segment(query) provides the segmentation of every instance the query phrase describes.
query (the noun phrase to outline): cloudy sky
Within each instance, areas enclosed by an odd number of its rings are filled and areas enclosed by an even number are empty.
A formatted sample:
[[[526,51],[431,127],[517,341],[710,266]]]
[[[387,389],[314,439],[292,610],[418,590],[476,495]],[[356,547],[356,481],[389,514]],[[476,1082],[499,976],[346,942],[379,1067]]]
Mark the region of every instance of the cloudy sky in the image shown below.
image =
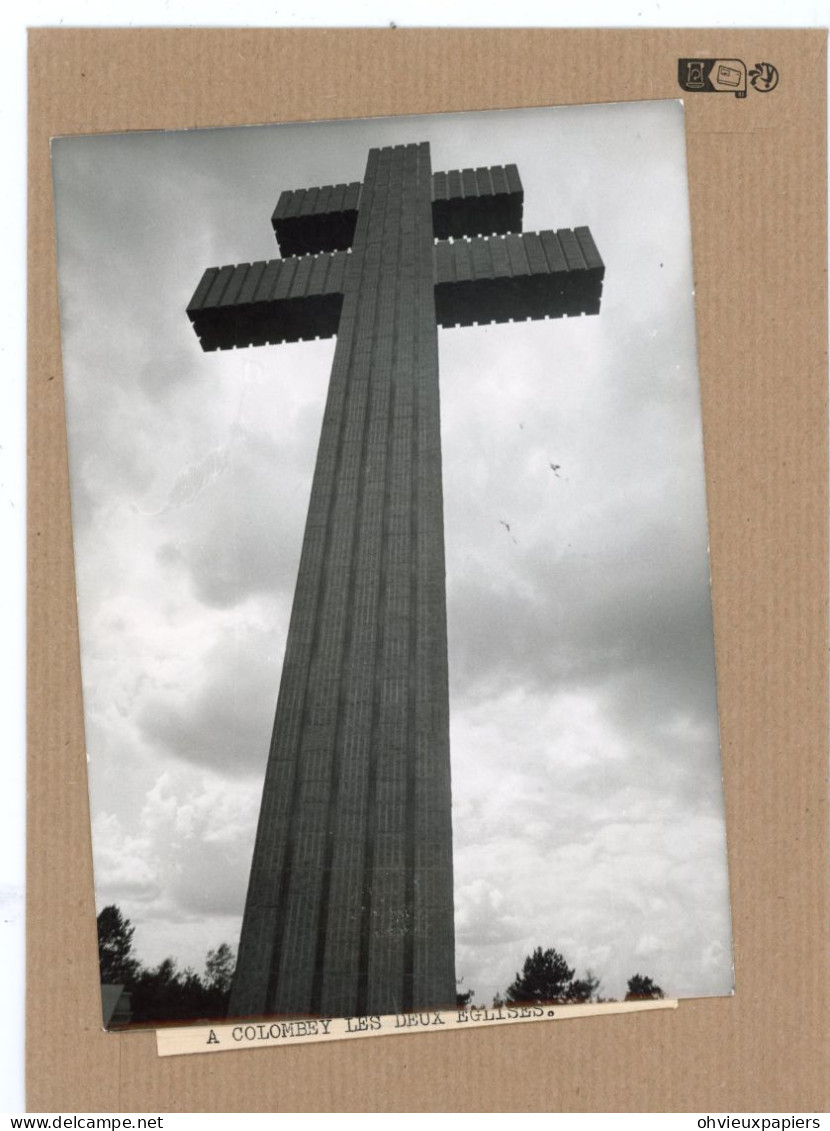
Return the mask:
[[[281,189],[361,179],[369,145],[429,140],[435,170],[516,162],[525,188],[525,230],[589,225],[607,266],[599,317],[439,331],[447,566],[458,976],[482,1003],[504,990],[534,946],[556,946],[578,971],[595,970],[606,996],[622,996],[631,974],[649,974],[672,996],[730,993],[732,976],[682,108],[677,101],[445,117],[62,139],[53,143],[63,340],[97,905],[116,902],[136,926],[135,946],[146,964],[168,956],[201,969],[208,948],[237,941],[310,485],[334,340],[203,355],[184,311],[204,267],[276,256],[269,219]]]

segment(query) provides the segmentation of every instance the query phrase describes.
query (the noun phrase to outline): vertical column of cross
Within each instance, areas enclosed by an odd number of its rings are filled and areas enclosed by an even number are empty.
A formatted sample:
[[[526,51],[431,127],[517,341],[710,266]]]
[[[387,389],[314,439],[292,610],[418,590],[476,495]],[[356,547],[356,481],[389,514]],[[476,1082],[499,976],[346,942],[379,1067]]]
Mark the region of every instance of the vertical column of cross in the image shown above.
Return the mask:
[[[371,765],[372,685],[365,664],[365,647],[371,647],[378,630],[378,553],[383,534],[382,515],[375,502],[381,489],[387,374],[383,366],[383,344],[378,331],[388,320],[384,279],[385,247],[395,236],[397,216],[390,174],[393,164],[391,151],[371,151],[367,167],[364,200],[357,226],[332,371],[332,383],[345,383],[337,445],[336,475],[330,492],[324,564],[319,588],[315,639],[309,667],[297,773],[296,809],[292,815],[294,862],[281,913],[284,919],[278,966],[274,964],[269,1004],[276,1013],[328,1012],[323,992],[329,913],[338,896],[331,884],[343,879],[359,901],[365,865],[359,845],[366,840],[372,805],[367,783]],[[341,797],[341,781],[351,790],[351,805]],[[343,973],[341,985],[355,986]]]
[[[375,903],[372,877],[379,815],[378,772],[384,761],[380,698],[383,667],[382,643],[388,581],[387,558],[391,435],[397,386],[395,358],[396,316],[400,298],[401,226],[404,148],[373,150],[363,186],[373,177],[371,201],[362,196],[360,222],[367,225],[358,231],[353,255],[363,254],[365,260],[357,309],[359,332],[349,359],[353,380],[367,381],[359,511],[353,549],[353,579],[349,628],[343,660],[340,722],[337,738],[336,771],[332,786],[327,865],[323,888],[313,1004],[316,1011],[331,1015],[358,1014],[367,979],[366,936]],[[369,309],[364,293],[374,294],[372,322],[365,319]]]
[[[454,958],[443,527],[429,147],[424,144],[370,151],[354,242],[346,271],[344,298],[289,634],[231,1005],[232,1013],[381,1013],[453,1003]]]
[[[410,770],[410,862],[407,868],[412,925],[409,943],[412,953],[407,965],[406,1009],[455,1005],[455,954],[449,725],[448,661],[438,347],[433,278],[433,239],[428,247],[419,239],[417,262],[419,300],[416,306],[415,403],[413,534],[413,556],[415,641],[413,659],[413,745]],[[431,206],[419,199],[416,229],[421,233],[431,225]]]
[[[434,572],[440,594],[439,615],[443,616],[444,554],[418,564],[416,550],[419,527],[442,519],[440,488],[437,508],[424,513],[417,496],[419,390],[426,369],[436,398],[438,382],[433,286],[430,199],[431,176],[428,145],[382,150],[374,197],[378,211],[367,229],[367,245],[382,241],[377,283],[379,294],[370,365],[371,374],[359,526],[355,547],[354,611],[344,672],[342,724],[338,745],[339,772],[330,841],[332,863],[321,920],[315,1008],[327,1013],[387,1013],[412,1007],[416,890],[416,837],[418,595]],[[449,953],[443,955],[443,996],[419,1001],[423,1007],[453,1000],[454,988],[452,941],[452,860],[444,883],[449,892]],[[447,721],[446,657],[438,656],[433,675],[441,718]],[[449,785],[447,728],[438,744],[446,764],[442,779]],[[444,830],[449,837],[450,795],[446,792]],[[363,276],[367,286],[374,264]]]
[[[434,301],[431,172],[428,144],[407,147],[402,157],[401,228],[394,307],[392,389],[388,445],[376,714],[377,718],[369,824],[372,831],[366,873],[359,1012],[381,1013],[453,1004],[455,995],[447,656],[437,339]]]
[[[426,297],[419,285],[419,261],[425,246],[431,255],[431,220],[423,227],[420,204],[431,199],[431,173],[428,148],[411,145],[397,151],[395,175],[399,216],[399,256],[389,251],[388,271],[397,278],[389,326],[385,330],[391,350],[391,391],[382,567],[382,600],[376,671],[376,730],[372,780],[373,796],[363,913],[361,979],[357,1008],[364,1013],[397,1012],[405,1009],[405,982],[412,922],[407,869],[412,864],[410,774],[414,753],[414,690],[415,608],[414,533],[416,526],[413,495],[416,417],[415,386],[416,329],[418,309]]]

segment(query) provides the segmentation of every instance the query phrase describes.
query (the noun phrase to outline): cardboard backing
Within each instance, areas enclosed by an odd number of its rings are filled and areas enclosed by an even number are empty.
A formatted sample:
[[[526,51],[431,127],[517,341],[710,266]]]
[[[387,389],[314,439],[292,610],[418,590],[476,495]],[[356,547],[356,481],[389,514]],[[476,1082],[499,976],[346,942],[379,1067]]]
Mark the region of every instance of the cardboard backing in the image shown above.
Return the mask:
[[[826,1111],[830,1107],[828,977],[827,647],[826,36],[822,30],[36,30],[29,34],[29,580],[28,1109],[38,1111],[366,1111]],[[49,140],[54,135],[681,97],[685,103],[736,975],[735,998],[681,1002],[679,1009],[492,1029],[159,1059],[153,1033],[106,1034],[101,1029],[59,331]],[[781,77],[774,90],[746,94],[680,91],[677,59],[697,57],[773,63]]]

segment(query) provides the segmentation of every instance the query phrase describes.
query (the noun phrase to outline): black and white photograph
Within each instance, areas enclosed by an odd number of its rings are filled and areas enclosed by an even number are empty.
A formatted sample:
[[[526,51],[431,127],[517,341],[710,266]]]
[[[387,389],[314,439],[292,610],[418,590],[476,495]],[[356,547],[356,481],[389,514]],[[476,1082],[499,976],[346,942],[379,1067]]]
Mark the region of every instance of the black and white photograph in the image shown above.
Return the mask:
[[[683,102],[667,101],[57,138],[52,143],[66,419],[104,1028],[119,1029],[238,1018],[376,1017],[443,1010],[726,996],[734,990]]]

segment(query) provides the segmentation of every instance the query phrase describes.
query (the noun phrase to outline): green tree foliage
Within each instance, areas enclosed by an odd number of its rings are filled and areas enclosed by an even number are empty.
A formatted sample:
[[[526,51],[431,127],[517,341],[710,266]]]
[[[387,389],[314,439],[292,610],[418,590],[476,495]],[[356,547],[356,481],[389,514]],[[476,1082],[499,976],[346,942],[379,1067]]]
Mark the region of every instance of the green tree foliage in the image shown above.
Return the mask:
[[[465,1009],[472,1006],[472,1001],[475,991],[471,989],[463,993],[460,987],[463,986],[464,978],[457,979],[456,1006],[459,1009]]]
[[[661,999],[665,997],[663,990],[648,977],[636,974],[628,980],[628,989],[624,1001],[630,1001],[656,999]]]
[[[134,928],[114,904],[105,908],[98,917],[99,952],[102,983],[121,984],[130,994],[132,1015],[130,1024],[162,1023],[166,1021],[195,1020],[219,1020],[226,1016],[231,983],[235,962],[233,951],[225,942],[207,953],[203,979],[190,967],[180,972],[173,958],[166,958],[156,967],[147,969],[131,955]]]
[[[230,946],[226,943],[222,943],[217,949],[208,951],[206,959],[204,982],[207,988],[222,994],[229,993],[232,979],[235,968],[235,956]]]
[[[97,918],[100,974],[102,984],[127,985],[133,982],[139,970],[139,963],[132,955],[132,941],[135,930],[129,919],[125,919],[117,905],[108,905],[102,909]]]
[[[544,950],[539,946],[525,960],[521,973],[517,972],[515,981],[506,990],[505,1001],[509,1004],[546,1004],[550,1003],[569,1004],[580,1004],[598,1000],[597,996],[600,980],[589,970],[582,979],[574,979],[574,969],[569,967],[561,953],[552,948]],[[502,1002],[498,994],[494,1004]]]
[[[137,1023],[213,1019],[219,1019],[225,1016],[227,1007],[227,993],[206,985],[195,971],[189,968],[179,972],[174,959],[167,958],[152,970],[143,969],[136,980],[132,992],[133,1021]]]
[[[566,995],[563,1000],[570,1004],[581,1004],[599,1000],[597,992],[601,981],[588,969],[583,979],[573,979],[567,988]]]
[[[190,970],[179,972],[174,959],[166,958],[156,968],[142,969],[132,989],[133,1022],[139,1022],[195,1019],[202,1013],[199,1007],[203,989],[200,979]]]
[[[517,972],[515,980],[508,988],[505,994],[507,1003],[544,1003],[564,1001],[573,977],[574,970],[568,966],[563,956],[557,951],[551,948],[544,950],[538,946],[532,954],[525,959],[521,973]]]

